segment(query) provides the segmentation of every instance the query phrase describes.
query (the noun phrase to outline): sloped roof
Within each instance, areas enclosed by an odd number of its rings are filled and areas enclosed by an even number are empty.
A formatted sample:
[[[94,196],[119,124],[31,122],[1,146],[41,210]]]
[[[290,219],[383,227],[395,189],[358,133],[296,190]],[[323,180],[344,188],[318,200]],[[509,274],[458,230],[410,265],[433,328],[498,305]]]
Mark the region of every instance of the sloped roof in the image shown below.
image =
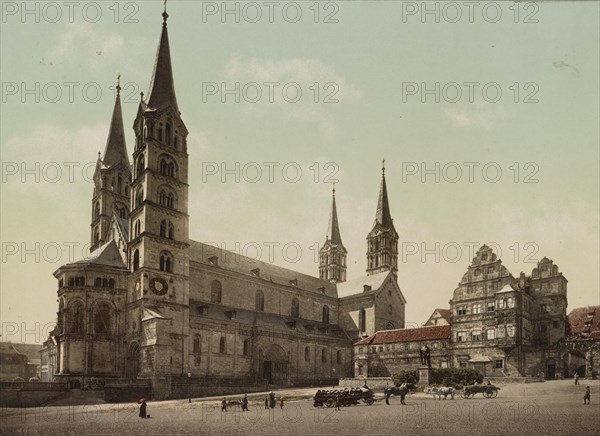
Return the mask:
[[[125,239],[128,240],[129,238],[129,221],[126,219],[121,218],[117,216],[116,219],[117,219],[117,223]]]
[[[503,293],[505,293],[514,292],[515,290],[510,284],[506,284],[503,288],[496,292],[496,294]]]
[[[436,309],[436,310],[440,315],[441,317],[450,323],[450,319],[451,313],[449,309]]]
[[[164,316],[161,312],[159,307],[155,306],[147,306],[143,308],[142,319],[140,320],[144,321],[152,319],[168,319],[168,318]]]
[[[569,338],[576,339],[588,338],[593,339],[600,340],[600,306],[588,306],[573,309],[567,316],[569,331]]]
[[[297,280],[297,288],[318,293],[320,288],[325,288],[325,295],[333,297],[337,297],[336,285],[321,279],[272,264],[258,260],[230,251],[220,249],[208,244],[194,241],[190,241],[190,261],[205,265],[212,265],[208,258],[214,256],[218,256],[218,262],[216,267],[246,275],[250,277],[260,278],[268,282],[284,285],[291,286],[291,281]],[[251,271],[259,269],[258,277]]]
[[[75,264],[87,264],[102,265],[121,268],[126,268],[126,266],[123,262],[115,241],[111,240],[94,251],[85,259],[75,262]]]
[[[373,335],[358,342],[354,345],[371,345],[395,343],[410,342],[441,340],[449,340],[451,336],[451,325],[444,325],[440,326],[431,326],[409,329],[382,330]]]
[[[170,51],[167,27],[167,16],[166,11],[163,15],[164,22],[162,28],[161,36],[157,50],[154,68],[149,89],[147,106],[153,109],[158,109],[170,103],[179,113],[175,91],[171,62]]]
[[[28,360],[32,362],[39,362],[41,358],[40,353],[43,345],[18,343],[0,342],[0,352],[7,354],[21,354],[27,356]]]
[[[376,291],[379,290],[390,273],[390,271],[385,271],[370,275],[369,275],[337,284],[337,292],[339,298],[360,294],[364,292],[364,285],[370,286],[372,291]]]

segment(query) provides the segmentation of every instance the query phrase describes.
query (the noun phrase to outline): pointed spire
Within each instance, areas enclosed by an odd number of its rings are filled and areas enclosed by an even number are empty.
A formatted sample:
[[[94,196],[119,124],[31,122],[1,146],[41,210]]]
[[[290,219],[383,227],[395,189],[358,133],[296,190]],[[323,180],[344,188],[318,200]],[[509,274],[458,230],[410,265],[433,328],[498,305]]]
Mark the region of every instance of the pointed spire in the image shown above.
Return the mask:
[[[343,246],[340,233],[338,221],[336,204],[335,195],[335,184],[334,182],[332,193],[332,204],[327,235],[327,240],[332,242],[334,244]]]
[[[379,223],[384,227],[393,227],[393,226],[388,199],[386,182],[385,175],[385,160],[383,160],[382,167],[382,178],[381,182],[376,215],[375,224]]]
[[[106,167],[110,167],[118,163],[123,162],[129,165],[129,161],[126,146],[121,107],[120,92],[120,73],[118,79],[118,83],[116,88],[117,94],[107,141],[102,161]]]
[[[155,109],[160,108],[170,103],[175,110],[179,111],[176,98],[174,84],[171,62],[167,25],[168,14],[166,11],[166,0],[163,15],[163,24],[161,36],[157,51],[154,68],[149,90],[148,107]]]

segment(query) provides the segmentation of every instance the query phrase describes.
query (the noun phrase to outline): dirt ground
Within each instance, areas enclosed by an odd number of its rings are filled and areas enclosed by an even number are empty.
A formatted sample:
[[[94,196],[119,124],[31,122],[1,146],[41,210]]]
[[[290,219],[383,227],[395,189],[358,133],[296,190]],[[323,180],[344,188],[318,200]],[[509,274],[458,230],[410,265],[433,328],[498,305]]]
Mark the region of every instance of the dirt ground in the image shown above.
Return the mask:
[[[297,399],[313,393],[314,389],[275,392],[279,396],[290,398],[281,411],[278,403],[275,409],[265,410],[263,396],[250,396],[250,411],[243,413],[237,409],[221,412],[219,399],[193,399],[191,404],[186,400],[177,400],[147,403],[150,419],[139,419],[136,404],[111,404],[20,409],[3,409],[0,413],[0,434],[23,435],[113,435],[120,434],[143,435],[197,434],[218,435],[398,435],[528,435],[600,435],[600,381],[583,381],[577,386],[570,380],[543,383],[499,385],[501,389],[497,398],[488,400],[480,394],[468,400],[456,396],[454,400],[436,400],[422,393],[407,396],[406,405],[402,406],[398,398],[392,397],[389,407],[378,392],[376,404],[344,407],[339,410],[313,407],[311,399]],[[583,405],[583,394],[586,385],[590,385],[592,393],[591,405]]]

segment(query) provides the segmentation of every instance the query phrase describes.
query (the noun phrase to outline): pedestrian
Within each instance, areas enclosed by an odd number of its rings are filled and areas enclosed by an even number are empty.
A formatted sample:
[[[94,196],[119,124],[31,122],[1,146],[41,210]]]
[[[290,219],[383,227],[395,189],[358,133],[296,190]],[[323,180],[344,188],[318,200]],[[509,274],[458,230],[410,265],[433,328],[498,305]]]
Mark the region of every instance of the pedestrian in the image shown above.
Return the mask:
[[[283,409],[284,405],[284,399],[282,396],[280,399],[280,409]]]
[[[248,406],[248,400],[247,395],[246,393],[242,399],[241,405],[242,411],[242,412],[247,411],[249,411]]]
[[[578,372],[575,372],[574,379],[575,386],[576,385],[580,384],[579,383],[579,376]]]
[[[586,386],[586,388],[584,396],[584,405],[587,404],[589,405],[590,403],[591,394],[590,391],[590,386]]]
[[[265,398],[264,402],[265,408],[266,409],[270,408],[269,407],[268,395],[266,395]]]
[[[408,388],[401,386],[399,390],[401,403],[403,405],[405,405],[405,398],[408,391]]]
[[[275,398],[275,394],[272,392],[270,392],[269,397],[269,406],[271,409],[275,408],[276,402]]]
[[[340,411],[340,402],[339,395],[336,395],[335,398],[335,404],[336,410]]]
[[[146,408],[147,410],[147,405],[145,399],[140,399],[139,402],[140,402],[140,406],[139,417],[141,418],[145,418],[147,417],[147,413]]]
[[[224,397],[221,403],[221,411],[225,411],[226,413],[227,409],[227,402],[226,397]]]

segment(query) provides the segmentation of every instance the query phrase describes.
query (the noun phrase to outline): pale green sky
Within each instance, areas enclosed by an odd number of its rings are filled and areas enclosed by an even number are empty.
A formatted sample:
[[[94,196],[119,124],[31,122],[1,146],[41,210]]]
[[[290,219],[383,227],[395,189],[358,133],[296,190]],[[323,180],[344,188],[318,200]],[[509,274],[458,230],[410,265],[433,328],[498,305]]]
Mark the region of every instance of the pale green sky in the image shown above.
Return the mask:
[[[442,3],[428,2],[430,8],[440,7],[440,22],[408,13],[423,2],[320,2],[319,23],[314,22],[314,2],[297,2],[303,14],[297,23],[286,22],[295,14],[290,2],[279,2],[270,24],[267,7],[261,2],[263,17],[257,24],[249,22],[256,12],[240,3],[240,23],[233,16],[203,15],[203,7],[221,7],[222,2],[170,1],[168,6],[171,50],[179,107],[190,132],[190,236],[197,241],[226,243],[226,248],[263,246],[262,260],[269,260],[266,243],[278,241],[274,262],[308,274],[317,274],[313,244],[323,244],[329,214],[331,185],[325,182],[327,161],[336,163],[338,211],[343,241],[348,251],[348,278],[364,275],[366,239],[374,218],[383,157],[386,162],[391,209],[404,251],[420,250],[399,260],[399,283],[407,300],[406,320],[410,323],[424,322],[435,307],[445,307],[472,258],[468,243],[496,243],[504,263],[514,275],[530,271],[544,255],[554,260],[568,280],[569,308],[599,303],[598,273],[599,11],[598,2],[480,3],[470,23],[466,6],[459,21],[450,23],[455,13]],[[161,26],[162,2],[120,2],[117,24],[113,2],[100,2],[102,14],[96,23],[88,22],[97,13],[83,1],[70,22],[66,6],[55,24],[56,11],[39,6],[39,20],[3,2],[1,40],[2,130],[1,238],[2,242],[1,313],[4,339],[32,342],[44,340],[42,327],[56,318],[56,283],[51,273],[62,264],[81,258],[83,245],[89,241],[92,184],[82,177],[81,168],[103,151],[114,100],[112,91],[117,73],[123,74],[123,112],[129,150],[133,143],[132,124],[140,91],[147,92]],[[267,86],[257,104],[204,93],[209,83],[243,86],[250,83],[276,82],[275,102],[269,103]],[[233,169],[236,164],[260,163],[264,171],[259,183],[250,183],[252,167],[237,184],[233,176],[203,175],[203,168],[214,163]],[[409,81],[432,89],[456,81],[464,95],[454,103],[455,88],[447,87],[438,104],[430,94],[424,104],[419,93],[403,98],[403,89]],[[439,183],[406,172],[424,163],[430,169],[446,167]],[[281,88],[294,81],[303,91],[301,101],[292,104],[281,99]],[[294,162],[303,170],[299,183],[286,182],[280,168]],[[481,90],[486,83],[491,98],[498,87],[503,94],[495,104],[483,100]],[[281,248],[286,243],[300,244],[302,256],[294,263],[295,251],[290,247],[287,260]],[[485,180],[481,170],[487,164],[489,178],[497,167],[503,171],[496,184]],[[94,102],[83,99],[82,87],[86,86],[92,99],[97,86],[103,95]],[[271,184],[263,162],[279,162]],[[39,161],[39,184],[33,174],[21,174],[20,165],[33,169]],[[332,89],[327,83],[335,83],[337,104],[322,102]],[[469,102],[467,82],[476,82],[474,102]],[[422,248],[433,251],[439,242],[439,262],[432,253],[421,258]],[[39,261],[32,253],[21,258],[23,248],[34,250],[39,242]],[[456,165],[464,171],[456,183],[450,183]],[[68,176],[69,161],[78,165],[72,181]],[[316,81],[321,89],[317,104],[311,87]],[[72,102],[69,98],[69,82],[77,82]],[[503,13],[496,23],[489,22],[495,15],[496,7]],[[469,181],[468,164],[475,167],[473,182]],[[322,22],[331,12],[338,23]],[[52,184],[57,166],[63,175]],[[68,244],[78,244],[71,259]],[[523,183],[528,174],[537,183]],[[539,102],[524,103],[528,95]],[[24,328],[41,333],[25,335]],[[320,169],[315,183],[315,162]]]

